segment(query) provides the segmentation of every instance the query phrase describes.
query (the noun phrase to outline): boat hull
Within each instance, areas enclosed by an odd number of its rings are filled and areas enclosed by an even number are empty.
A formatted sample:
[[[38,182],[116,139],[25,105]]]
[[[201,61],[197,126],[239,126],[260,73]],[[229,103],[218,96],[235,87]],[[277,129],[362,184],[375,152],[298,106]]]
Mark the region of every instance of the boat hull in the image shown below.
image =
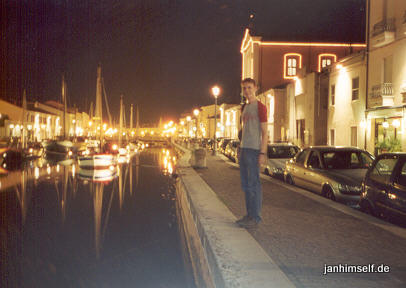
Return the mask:
[[[97,154],[95,155],[86,156],[78,158],[79,167],[83,168],[94,169],[101,169],[108,168],[112,165],[116,165],[116,160],[114,156],[110,154]]]
[[[114,166],[114,169],[85,169],[80,167],[78,175],[83,180],[89,180],[93,182],[109,182],[113,180],[117,175],[117,170]]]
[[[73,143],[69,141],[53,141],[46,145],[45,150],[47,154],[65,154],[67,155],[72,153],[72,151]]]

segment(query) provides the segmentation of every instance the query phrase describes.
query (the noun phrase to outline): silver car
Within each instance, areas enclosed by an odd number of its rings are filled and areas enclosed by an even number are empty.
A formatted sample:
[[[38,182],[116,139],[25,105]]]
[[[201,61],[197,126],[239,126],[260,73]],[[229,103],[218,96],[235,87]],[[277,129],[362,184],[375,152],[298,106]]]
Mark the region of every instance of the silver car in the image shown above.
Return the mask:
[[[366,151],[358,148],[350,147],[318,146],[307,148],[300,152],[285,165],[284,177],[286,182],[292,184],[302,187],[320,194],[334,201],[342,202],[351,205],[357,205],[360,198],[361,190],[361,184],[367,171],[374,159],[372,155]]]
[[[267,175],[270,175],[274,177],[283,177],[286,162],[295,156],[299,150],[300,150],[298,146],[292,144],[280,143],[274,144],[269,144],[267,150],[267,159],[266,163],[261,166],[261,170]]]

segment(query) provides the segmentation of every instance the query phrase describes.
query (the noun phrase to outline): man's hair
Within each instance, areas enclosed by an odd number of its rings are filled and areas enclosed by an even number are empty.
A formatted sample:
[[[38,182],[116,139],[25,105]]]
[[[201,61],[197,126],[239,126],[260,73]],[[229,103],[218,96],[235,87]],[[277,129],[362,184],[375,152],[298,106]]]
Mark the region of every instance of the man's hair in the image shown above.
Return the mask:
[[[255,87],[256,85],[256,81],[254,79],[250,78],[246,78],[242,80],[241,83],[242,84],[250,83],[254,85]]]

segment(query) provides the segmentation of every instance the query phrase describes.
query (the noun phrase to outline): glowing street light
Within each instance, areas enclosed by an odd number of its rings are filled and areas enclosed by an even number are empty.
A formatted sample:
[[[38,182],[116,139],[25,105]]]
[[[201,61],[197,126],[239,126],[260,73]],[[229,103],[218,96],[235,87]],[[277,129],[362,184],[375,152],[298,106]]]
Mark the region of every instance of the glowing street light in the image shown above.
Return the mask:
[[[214,144],[213,155],[216,155],[217,145],[217,133],[216,129],[217,117],[217,99],[220,94],[220,88],[216,85],[211,88],[212,95],[214,96],[215,100],[215,112],[214,110],[215,117],[214,134]]]
[[[198,123],[198,119],[197,117],[199,114],[199,109],[195,109],[193,110],[193,114],[194,114],[196,119],[195,123],[195,127],[193,129],[195,132],[196,130],[195,134],[195,138],[197,138],[197,133],[198,135],[197,129],[198,125],[197,121]]]

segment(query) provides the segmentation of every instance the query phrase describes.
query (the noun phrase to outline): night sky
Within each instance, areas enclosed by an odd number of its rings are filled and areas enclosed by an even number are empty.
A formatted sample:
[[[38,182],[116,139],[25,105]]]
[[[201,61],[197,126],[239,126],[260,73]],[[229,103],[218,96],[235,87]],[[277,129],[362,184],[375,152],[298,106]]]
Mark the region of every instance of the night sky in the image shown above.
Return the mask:
[[[239,51],[244,31],[249,24],[250,14],[254,14],[253,26],[262,31],[267,31],[267,36],[287,40],[300,39],[333,41],[364,42],[365,34],[365,0],[231,0],[227,1],[205,0],[158,1],[152,0],[52,0],[46,1],[28,0],[1,1],[1,68],[0,97],[12,101],[20,101],[23,89],[26,88],[28,101],[60,100],[61,73],[65,73],[68,89],[69,105],[75,104],[85,111],[89,111],[90,101],[95,101],[97,63],[102,64],[106,90],[114,117],[118,119],[119,97],[123,93],[127,111],[130,103],[139,104],[141,122],[157,122],[162,115],[164,119],[177,119],[182,112],[190,111],[195,107],[212,104],[214,99],[210,96],[210,87],[215,84],[222,86],[222,95],[218,102],[238,103],[240,98],[241,55]]]

